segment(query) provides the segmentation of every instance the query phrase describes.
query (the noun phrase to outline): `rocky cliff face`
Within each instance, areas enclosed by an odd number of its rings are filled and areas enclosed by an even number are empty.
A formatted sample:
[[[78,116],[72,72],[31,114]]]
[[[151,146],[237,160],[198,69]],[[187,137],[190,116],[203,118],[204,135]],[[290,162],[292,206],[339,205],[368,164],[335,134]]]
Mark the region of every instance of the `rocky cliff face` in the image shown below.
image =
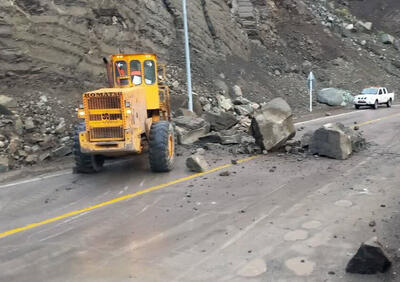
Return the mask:
[[[353,0],[341,3],[348,7],[352,14],[364,20],[372,21],[376,27],[381,30],[392,33],[393,35],[400,36],[400,2],[396,0],[385,0],[387,1],[375,0],[362,1],[358,0]]]
[[[285,98],[296,113],[307,111],[309,101],[305,80],[312,69],[317,77],[317,88],[333,87],[346,89],[355,94],[366,85],[380,84],[396,91],[400,88],[400,42],[396,37],[398,32],[393,24],[397,22],[396,9],[399,4],[393,0],[388,1],[300,0],[189,0],[188,9],[194,89],[195,112],[211,117],[229,116],[242,132],[248,130],[251,113],[262,103],[277,97]],[[12,167],[67,153],[66,148],[70,148],[73,126],[76,122],[73,108],[79,104],[81,92],[107,85],[102,58],[115,53],[153,52],[168,65],[168,77],[172,92],[173,111],[177,113],[179,107],[186,107],[186,101],[181,0],[2,0],[0,6],[0,114],[7,114],[0,117],[0,157],[12,162]],[[11,99],[15,113],[11,118],[1,101]],[[314,108],[323,107],[314,101]]]
[[[320,87],[340,87],[355,91],[367,84],[392,84],[400,74],[395,62],[399,55],[392,47],[381,45],[377,32],[389,24],[382,22],[374,23],[373,31],[365,33],[345,28],[350,24],[355,24],[357,20],[350,12],[358,13],[360,1],[260,0],[197,0],[189,2],[188,8],[195,94],[214,100],[216,92],[224,92],[229,96],[234,85],[240,85],[246,97],[260,103],[277,96],[284,96],[294,108],[307,108],[305,77],[312,68],[316,73]],[[43,93],[62,99],[67,103],[78,103],[79,94],[87,90],[104,86],[105,78],[102,57],[118,52],[153,52],[170,65],[170,81],[184,82],[184,63],[181,0],[136,0],[92,0],[82,1],[60,0],[5,0],[0,2],[0,64],[0,91],[5,94],[13,94],[19,97],[40,97]],[[183,86],[174,88],[174,103],[178,106],[184,104],[184,90]],[[366,7],[375,7],[371,0]]]
[[[104,81],[104,70],[101,58],[109,54],[123,52],[156,52],[163,60],[179,64],[183,60],[181,28],[182,20],[180,8],[181,2],[176,0],[152,1],[119,1],[113,0],[99,1],[95,0],[83,1],[57,0],[17,0],[15,1],[1,1],[0,6],[0,27],[1,45],[0,62],[2,66],[0,73],[3,90],[13,88],[33,88],[42,89],[46,87],[45,91],[62,92],[97,87]],[[191,23],[191,39],[195,64],[204,59],[211,63],[215,58],[231,55],[245,57],[249,54],[247,36],[242,31],[237,22],[231,17],[230,8],[225,1],[191,1],[189,8],[189,19]]]

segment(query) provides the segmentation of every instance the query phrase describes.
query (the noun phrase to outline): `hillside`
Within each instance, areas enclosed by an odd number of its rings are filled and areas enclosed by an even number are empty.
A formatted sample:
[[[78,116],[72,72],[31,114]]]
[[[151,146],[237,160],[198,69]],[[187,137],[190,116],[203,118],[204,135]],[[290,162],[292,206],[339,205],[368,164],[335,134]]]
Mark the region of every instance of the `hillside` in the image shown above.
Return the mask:
[[[395,0],[373,0],[365,1],[353,0],[349,2],[349,7],[352,14],[364,20],[373,22],[377,29],[385,31],[397,36],[398,38],[400,35],[400,2]]]
[[[194,90],[195,111],[200,115],[204,111],[221,111],[216,95],[220,92],[228,98],[233,96],[235,85],[240,87],[244,97],[256,103],[262,103],[281,96],[290,104],[297,115],[308,111],[308,92],[306,86],[308,72],[313,71],[317,79],[317,89],[328,87],[343,88],[355,94],[366,85],[384,85],[396,91],[400,88],[400,43],[395,37],[385,45],[381,38],[386,32],[398,37],[398,4],[395,0],[378,1],[251,0],[198,0],[189,2],[188,7]],[[17,132],[24,132],[26,119],[37,136],[28,140],[42,140],[46,134],[53,134],[55,139],[50,147],[57,147],[60,142],[69,146],[76,121],[74,109],[80,102],[81,93],[107,85],[102,58],[114,53],[152,52],[157,54],[161,61],[168,64],[169,83],[172,87],[172,108],[175,113],[179,107],[186,107],[186,99],[181,2],[177,0],[150,1],[146,0],[91,0],[83,1],[61,0],[9,0],[0,2],[0,81],[0,94],[10,96],[18,114],[15,122],[4,119],[2,134],[6,136],[0,155],[10,155],[8,140],[12,134],[7,126],[14,123],[19,125]],[[318,110],[326,110],[327,106],[315,102],[314,107]],[[371,21],[371,28],[366,29],[361,21]],[[23,160],[26,156],[16,156],[17,160]]]
[[[229,88],[236,84],[243,88],[244,95],[259,102],[275,96],[285,96],[295,108],[306,104],[304,81],[307,72],[313,67],[321,86],[344,87],[356,91],[366,83],[391,84],[392,77],[383,75],[384,69],[372,67],[377,63],[363,49],[356,40],[342,37],[337,26],[347,19],[323,23],[320,12],[328,10],[329,6],[323,7],[323,1],[291,1],[200,0],[192,1],[188,7],[195,86],[195,92],[207,95],[227,84]],[[37,90],[62,98],[78,98],[81,92],[104,85],[105,77],[101,57],[120,52],[155,52],[164,61],[171,65],[172,79],[183,79],[183,64],[181,0],[149,1],[123,1],[107,0],[103,1],[37,0],[17,0],[1,2],[1,51],[0,60],[2,67],[0,75],[2,92],[32,97]],[[360,7],[365,1],[350,1],[354,11],[363,11]],[[383,28],[389,23],[374,23],[374,28]],[[341,7],[339,0],[336,8],[332,6],[332,14]],[[226,80],[221,83],[219,76],[222,72]],[[398,69],[394,69],[392,76],[399,75]],[[378,19],[381,14],[376,14],[370,20]],[[376,10],[369,0],[371,10]]]

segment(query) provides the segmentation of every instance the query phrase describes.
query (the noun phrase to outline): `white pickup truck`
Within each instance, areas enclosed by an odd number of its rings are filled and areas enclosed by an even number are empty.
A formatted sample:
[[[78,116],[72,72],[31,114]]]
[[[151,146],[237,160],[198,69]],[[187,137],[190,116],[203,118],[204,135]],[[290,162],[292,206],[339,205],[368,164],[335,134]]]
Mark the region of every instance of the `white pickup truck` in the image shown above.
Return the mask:
[[[354,99],[355,108],[358,109],[362,106],[368,106],[376,109],[380,106],[378,105],[384,104],[388,106],[386,107],[391,107],[392,104],[394,99],[394,93],[389,93],[387,89],[388,88],[380,87],[369,87],[364,89],[363,90],[361,94],[362,95],[357,95]]]

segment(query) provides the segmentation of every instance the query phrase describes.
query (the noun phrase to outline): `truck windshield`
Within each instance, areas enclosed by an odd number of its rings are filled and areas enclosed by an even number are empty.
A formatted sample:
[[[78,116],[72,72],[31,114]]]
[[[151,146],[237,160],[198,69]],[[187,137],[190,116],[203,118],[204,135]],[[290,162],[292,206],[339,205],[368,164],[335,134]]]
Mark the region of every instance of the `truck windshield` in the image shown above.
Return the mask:
[[[378,93],[378,88],[367,88],[363,90],[362,93],[364,95],[374,95]]]

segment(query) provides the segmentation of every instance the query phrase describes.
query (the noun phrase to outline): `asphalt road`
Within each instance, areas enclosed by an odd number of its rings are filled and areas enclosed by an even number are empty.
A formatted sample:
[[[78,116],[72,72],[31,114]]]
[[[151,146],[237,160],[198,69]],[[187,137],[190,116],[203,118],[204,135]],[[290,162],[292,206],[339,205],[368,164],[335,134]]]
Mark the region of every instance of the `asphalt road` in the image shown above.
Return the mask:
[[[194,175],[184,169],[184,157],[179,158],[176,170],[167,174],[150,174],[145,156],[107,166],[104,172],[94,175],[75,175],[65,171],[32,179],[23,179],[15,183],[0,184],[0,281],[266,281],[397,281],[397,260],[389,273],[375,276],[348,275],[344,271],[345,265],[361,242],[375,235],[386,245],[390,254],[394,257],[399,247],[396,227],[400,221],[399,214],[400,107],[388,109],[383,107],[378,110],[364,110],[309,121],[296,125],[304,128],[299,134],[328,122],[339,121],[351,126],[356,120],[370,143],[369,148],[345,161],[311,157],[300,159],[296,156],[275,153],[248,159],[237,165],[230,165],[232,156],[225,154],[206,154],[214,169],[204,174]],[[221,171],[230,171],[230,176],[219,176]],[[374,219],[376,226],[368,226]]]

